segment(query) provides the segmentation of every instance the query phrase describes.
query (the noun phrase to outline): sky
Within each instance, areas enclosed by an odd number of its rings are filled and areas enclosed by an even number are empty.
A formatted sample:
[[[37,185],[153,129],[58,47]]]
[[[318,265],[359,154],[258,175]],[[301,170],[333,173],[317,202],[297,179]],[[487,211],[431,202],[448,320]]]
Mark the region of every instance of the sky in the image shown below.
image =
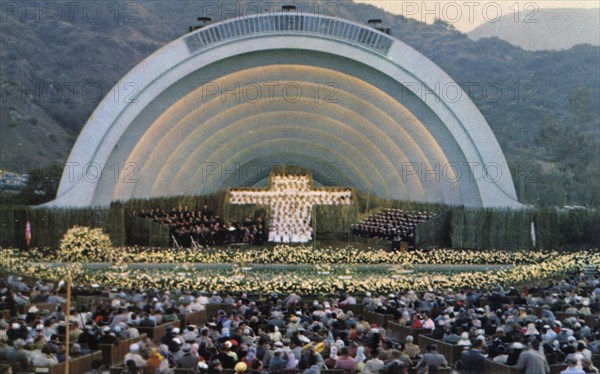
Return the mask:
[[[523,12],[528,19],[535,20],[537,10],[545,8],[600,8],[600,0],[574,0],[568,1],[554,0],[530,1],[498,0],[494,1],[484,0],[460,0],[456,1],[448,0],[444,1],[438,0],[354,0],[360,3],[368,3],[395,14],[399,14],[425,22],[432,23],[436,18],[440,18],[453,25],[457,29],[463,32],[468,32],[486,22],[496,22],[503,17],[514,17],[516,13]]]

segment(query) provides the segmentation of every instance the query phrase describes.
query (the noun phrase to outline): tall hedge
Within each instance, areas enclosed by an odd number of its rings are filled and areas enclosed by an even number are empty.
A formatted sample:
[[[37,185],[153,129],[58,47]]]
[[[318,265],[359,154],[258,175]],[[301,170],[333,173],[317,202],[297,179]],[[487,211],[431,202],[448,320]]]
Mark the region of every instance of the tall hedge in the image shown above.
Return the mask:
[[[25,231],[28,207],[2,207],[0,210],[0,246],[5,247],[12,247],[25,248]]]
[[[224,210],[226,191],[222,191],[207,195],[183,196],[162,197],[147,199],[136,199],[125,202],[118,201],[112,204],[112,208],[122,208],[128,211],[136,211],[152,209],[162,209],[167,212],[174,208],[179,208],[200,211],[204,205],[209,206],[217,215],[224,216]]]
[[[122,209],[94,209],[90,208],[80,209],[61,209],[18,207],[7,207],[0,210],[2,246],[12,246],[22,248],[26,248],[25,235],[26,221],[30,222],[32,234],[31,246],[40,247],[50,247],[57,248],[60,240],[69,228],[75,225],[95,227],[102,227],[110,237],[113,244],[118,246],[125,244],[124,217]]]
[[[124,224],[125,235],[126,239],[125,244],[130,245],[166,246],[168,246],[170,242],[170,231],[168,226],[155,223],[150,220],[135,216],[130,212],[125,215]]]
[[[384,208],[396,208],[411,211],[444,212],[431,221],[417,227],[417,245],[448,245],[457,248],[490,249],[498,248],[519,250],[534,247],[531,235],[531,224],[535,226],[536,249],[591,248],[600,247],[600,212],[594,211],[466,209],[430,204],[388,200],[353,191],[354,204],[350,206],[319,206],[314,208],[313,216],[317,226],[317,236],[325,234],[336,234],[340,237],[349,231],[350,225]],[[116,203],[109,209],[58,209],[19,207],[0,207],[0,246],[25,248],[25,225],[29,220],[32,230],[32,246],[57,248],[60,240],[69,227],[75,225],[101,227],[108,233],[114,245],[134,244],[160,246],[169,244],[168,227],[133,216],[133,210],[161,208],[166,211],[180,206],[199,211],[205,204],[227,220],[241,221],[248,216],[264,215],[268,224],[268,207],[252,205],[234,205],[226,203],[226,191],[204,196],[185,196],[131,201],[124,203]]]
[[[440,212],[447,211],[450,207],[446,205],[422,202],[385,199],[358,191],[355,193],[357,205],[358,221],[366,218],[378,212],[383,209],[388,209],[392,208],[396,209],[400,209],[411,212],[417,211],[428,212]]]
[[[551,249],[593,247],[600,245],[600,213],[595,211],[524,210],[462,209],[453,209],[451,223],[451,236],[452,246],[456,248],[491,249],[497,248],[506,249],[523,249],[534,248],[547,250]],[[533,241],[532,230],[535,234],[535,247]]]
[[[439,213],[436,216],[424,223],[417,225],[416,230],[416,238],[415,245],[420,248],[443,247],[451,247],[451,229],[452,211],[447,209],[447,211]]]

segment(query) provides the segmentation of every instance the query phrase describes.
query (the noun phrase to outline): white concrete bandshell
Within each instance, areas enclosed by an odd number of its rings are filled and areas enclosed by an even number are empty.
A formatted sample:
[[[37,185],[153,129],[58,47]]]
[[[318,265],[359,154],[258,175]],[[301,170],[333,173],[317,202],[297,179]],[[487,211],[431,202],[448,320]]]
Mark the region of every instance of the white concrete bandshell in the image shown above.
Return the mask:
[[[345,117],[355,133],[371,126],[373,137],[365,133],[364,148],[378,146],[383,149],[369,163],[386,168],[376,173],[394,175],[381,182],[384,186],[369,186],[359,181],[368,178],[369,171],[361,164],[352,165],[347,149],[320,155],[318,147],[305,146],[307,158],[339,163],[344,181],[359,170],[362,174],[354,186],[385,197],[479,207],[520,207],[506,160],[487,122],[461,89],[459,100],[445,97],[438,87],[460,87],[431,61],[399,40],[391,40],[389,48],[379,49],[331,35],[299,30],[268,30],[247,35],[218,40],[196,50],[189,49],[184,36],[166,45],[131,70],[98,106],[83,129],[69,157],[56,199],[46,205],[60,207],[110,206],[111,201],[174,195],[178,193],[194,194],[209,193],[228,186],[222,181],[203,184],[198,172],[185,186],[173,186],[165,178],[175,177],[177,171],[206,161],[214,154],[195,152],[193,158],[178,139],[195,136],[189,144],[209,150],[210,133],[206,127],[211,120],[220,132],[237,122],[215,123],[225,111],[241,113],[260,121],[262,113],[285,110],[291,106],[277,97],[282,104],[266,110],[258,105],[249,108],[242,103],[217,103],[194,99],[194,91],[209,79],[243,74],[262,68],[266,72],[261,79],[292,71],[290,79],[307,82],[312,77],[322,78],[328,71],[340,81],[343,101],[327,109],[297,105],[294,109],[322,117],[327,126],[323,132],[340,140],[331,147],[357,141],[355,136],[349,139],[337,124]],[[285,162],[285,145],[295,141],[293,137],[271,139],[256,138],[255,154],[239,149],[219,153],[220,162],[239,162],[228,158],[242,153],[247,160],[268,158],[270,148],[260,148],[261,141],[270,145],[278,160]],[[462,167],[462,178],[456,182],[408,172],[407,165],[424,166],[421,172],[450,164]],[[196,32],[215,34],[213,28],[232,27],[233,20],[227,20]],[[81,172],[85,164],[103,171],[99,179]],[[337,19],[340,30],[349,25],[372,32],[369,27]],[[114,92],[126,94],[125,87],[135,90],[135,96],[115,98]],[[384,133],[399,150],[393,151],[384,146],[384,140]],[[231,138],[227,144],[233,147],[247,135],[240,131],[239,139]],[[162,153],[165,161],[159,168],[155,161],[144,167],[149,160],[157,160]],[[493,168],[493,174],[487,177],[482,171],[483,164]],[[130,181],[123,180],[122,172],[136,171]],[[323,21],[320,16],[302,16],[314,22]],[[289,122],[281,125],[301,128],[301,122]],[[118,174],[109,169],[114,166],[127,169]],[[303,147],[293,147],[295,160]],[[374,109],[368,116],[362,110],[370,106]],[[270,16],[258,15],[246,17],[258,19]],[[377,40],[390,38],[381,33]],[[204,116],[201,124],[193,121]],[[355,113],[353,121],[346,113]],[[407,185],[398,186],[399,178]],[[336,154],[346,159],[335,160]],[[356,105],[365,102],[364,108]]]

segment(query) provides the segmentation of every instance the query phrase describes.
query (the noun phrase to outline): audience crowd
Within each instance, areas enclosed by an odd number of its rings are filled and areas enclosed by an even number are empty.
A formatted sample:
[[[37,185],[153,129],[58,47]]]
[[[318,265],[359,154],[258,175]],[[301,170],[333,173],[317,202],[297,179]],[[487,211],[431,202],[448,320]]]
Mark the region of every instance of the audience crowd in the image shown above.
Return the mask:
[[[97,286],[75,287],[75,294],[97,296],[98,304],[64,310],[59,285],[37,283],[30,288],[22,279],[9,277],[1,290],[2,308],[9,310],[10,318],[0,320],[0,361],[19,365],[25,371],[34,366],[48,366],[64,361],[65,314],[69,315],[71,354],[75,355],[98,349],[99,344],[115,344],[126,339],[139,336],[138,328],[176,320],[178,315],[204,310],[210,304],[218,304],[220,310],[203,324],[170,329],[158,340],[145,339],[131,345],[123,363],[134,373],[141,368],[152,368],[161,373],[171,373],[173,368],[189,368],[196,372],[217,373],[229,368],[237,372],[262,373],[296,369],[303,373],[318,373],[327,368],[345,369],[345,373],[431,373],[437,368],[451,364],[462,373],[485,373],[490,360],[520,369],[529,374],[549,373],[549,365],[567,363],[566,373],[596,373],[600,354],[600,276],[574,273],[565,279],[527,286],[505,288],[500,285],[488,290],[466,289],[429,289],[424,292],[410,291],[404,294],[375,295],[367,292],[358,302],[356,296],[347,294],[318,300],[294,294],[282,296],[272,292],[267,299],[259,300],[246,294],[234,295],[205,294],[192,291],[178,291],[101,289]],[[424,329],[441,344],[447,343],[465,347],[461,359],[450,364],[434,344],[421,348],[410,334],[404,341],[395,341],[385,328],[365,319],[366,311],[389,315],[396,323],[416,329]],[[52,301],[58,305],[55,310],[40,310],[34,305],[28,305],[26,314],[16,314],[17,306],[25,302]],[[589,323],[589,316],[596,316],[595,323]],[[533,314],[536,307],[541,308],[541,313]]]
[[[356,224],[352,225],[352,235],[389,241],[404,241],[409,243],[409,246],[414,246],[415,234],[415,229],[418,224],[425,222],[434,217],[434,213],[415,211],[410,212],[399,209],[384,209],[378,213]]]
[[[169,213],[161,209],[155,209],[135,211],[132,213],[139,217],[152,220],[153,222],[168,225],[172,240],[181,247],[188,248],[194,247],[194,244],[205,246],[222,245],[236,243],[244,243],[258,245],[263,244],[265,236],[264,218],[259,216],[254,219],[248,217],[242,222],[232,222],[226,223],[223,218],[216,215],[205,204],[201,211],[190,210],[186,207],[173,208]]]

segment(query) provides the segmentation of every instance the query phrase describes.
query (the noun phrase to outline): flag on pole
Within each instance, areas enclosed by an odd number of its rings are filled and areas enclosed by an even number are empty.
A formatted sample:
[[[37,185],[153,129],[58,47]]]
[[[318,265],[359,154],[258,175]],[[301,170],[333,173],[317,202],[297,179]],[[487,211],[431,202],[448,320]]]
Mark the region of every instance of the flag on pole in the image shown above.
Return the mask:
[[[30,246],[32,235],[31,230],[31,226],[29,221],[26,222],[25,234],[25,238],[27,246],[28,247]]]

